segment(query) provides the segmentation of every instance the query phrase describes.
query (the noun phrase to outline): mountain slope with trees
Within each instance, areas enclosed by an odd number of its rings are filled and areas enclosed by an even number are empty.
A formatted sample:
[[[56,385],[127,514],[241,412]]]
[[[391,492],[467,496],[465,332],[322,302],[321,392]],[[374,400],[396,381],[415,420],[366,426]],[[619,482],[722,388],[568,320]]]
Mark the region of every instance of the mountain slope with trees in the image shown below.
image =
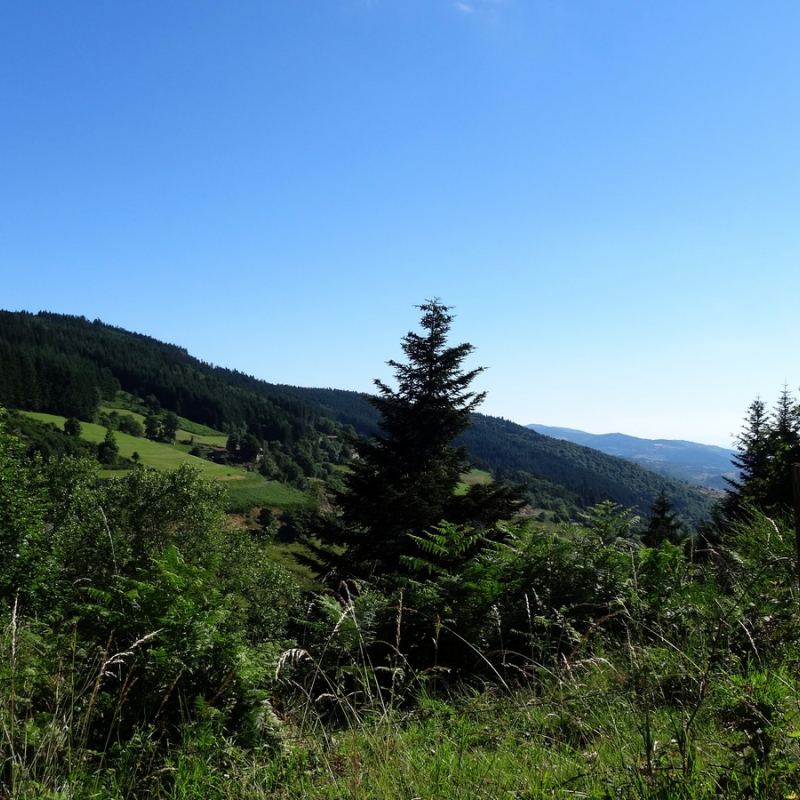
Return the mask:
[[[239,372],[209,365],[189,355],[185,349],[136,333],[82,318],[48,313],[0,312],[0,406],[72,417],[88,422],[96,421],[103,403],[114,399],[119,389],[133,396],[149,416],[145,423],[146,436],[160,440],[174,436],[174,429],[167,431],[164,426],[179,415],[233,436],[237,447],[255,441],[262,452],[259,465],[265,477],[275,477],[303,489],[308,478],[328,478],[342,458],[341,428],[320,413],[318,409],[267,384]]]
[[[648,509],[663,490],[672,498],[674,507],[687,522],[696,523],[707,515],[713,502],[709,495],[678,480],[666,478],[625,459],[605,454],[595,449],[548,437],[508,420],[475,413],[471,424],[458,441],[465,445],[475,465],[490,471],[497,476],[527,485],[532,505],[556,513],[561,520],[574,517],[579,510],[607,499],[625,506],[636,506],[642,511]],[[280,386],[281,391],[307,401],[317,403],[339,422],[351,426],[362,435],[371,435],[378,430],[379,414],[361,394],[345,390]]]
[[[367,436],[378,432],[379,413],[363,395],[345,390],[305,388],[271,384],[234,370],[213,366],[191,356],[184,348],[85,318],[48,313],[0,312],[0,405],[93,421],[102,403],[121,389],[141,399],[153,412],[178,414],[248,441],[262,446],[264,469],[299,487],[309,478],[336,479],[336,466],[348,455],[347,430]],[[648,509],[663,489],[671,497],[675,510],[689,523],[703,518],[710,502],[703,494],[622,460],[565,442],[549,439],[505,420],[473,414],[471,426],[457,443],[466,446],[471,461],[496,475],[526,484],[531,505],[560,520],[572,519],[582,508],[607,499],[622,505]]]
[[[736,478],[736,470],[732,462],[734,450],[682,440],[646,439],[619,433],[593,434],[576,429],[530,424],[528,428],[547,436],[594,448],[602,452],[632,460],[646,468],[664,475],[701,487],[722,490],[727,487],[726,479]]]

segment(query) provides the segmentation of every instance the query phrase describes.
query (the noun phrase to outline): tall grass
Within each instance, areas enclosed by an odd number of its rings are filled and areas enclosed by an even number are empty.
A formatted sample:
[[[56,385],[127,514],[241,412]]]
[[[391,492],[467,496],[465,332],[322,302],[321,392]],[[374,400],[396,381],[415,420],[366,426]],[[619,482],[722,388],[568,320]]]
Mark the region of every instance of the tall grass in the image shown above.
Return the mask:
[[[589,797],[628,798],[794,798],[800,791],[799,625],[788,530],[763,518],[755,518],[701,564],[688,563],[676,547],[643,553],[618,549],[613,559],[595,559],[596,591],[615,590],[586,614],[587,598],[562,602],[546,582],[558,565],[555,547],[527,580],[493,602],[484,622],[436,612],[412,586],[392,593],[347,582],[310,602],[298,640],[276,660],[271,698],[262,697],[251,725],[261,733],[245,740],[212,700],[185,710],[185,723],[169,732],[154,719],[121,738],[114,727],[131,698],[132,663],[157,656],[160,636],[154,629],[119,651],[111,645],[89,652],[75,635],[53,638],[44,621],[24,618],[15,606],[5,613],[2,632],[0,797],[351,798],[490,798]],[[576,545],[565,552],[578,570],[586,553]],[[165,699],[176,689],[166,681],[160,689]]]

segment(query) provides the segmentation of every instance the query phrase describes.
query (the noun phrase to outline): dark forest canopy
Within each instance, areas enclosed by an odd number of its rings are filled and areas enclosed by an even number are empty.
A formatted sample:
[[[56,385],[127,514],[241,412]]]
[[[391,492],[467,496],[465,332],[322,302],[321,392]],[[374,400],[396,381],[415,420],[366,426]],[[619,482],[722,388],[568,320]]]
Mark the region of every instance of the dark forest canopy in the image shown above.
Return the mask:
[[[248,433],[261,442],[280,442],[306,476],[314,475],[319,435],[336,436],[346,426],[367,437],[378,430],[379,415],[363,395],[345,390],[293,387],[271,384],[235,370],[214,366],[191,356],[184,348],[81,317],[53,313],[0,312],[0,406],[60,414],[88,421],[95,418],[101,403],[120,389],[202,424],[231,433]],[[471,426],[456,443],[465,445],[472,463],[502,477],[527,484],[531,504],[565,520],[572,517],[581,509],[606,499],[642,510],[648,509],[662,490],[667,492],[681,517],[691,523],[703,517],[709,505],[708,497],[677,481],[668,480],[621,459],[541,435],[505,420],[473,413]]]

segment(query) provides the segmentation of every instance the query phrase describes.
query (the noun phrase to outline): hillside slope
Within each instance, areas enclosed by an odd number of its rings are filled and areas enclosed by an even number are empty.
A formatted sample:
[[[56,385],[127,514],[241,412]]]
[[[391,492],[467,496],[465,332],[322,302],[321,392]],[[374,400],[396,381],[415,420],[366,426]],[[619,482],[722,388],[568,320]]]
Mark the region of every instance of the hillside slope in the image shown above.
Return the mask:
[[[259,463],[265,478],[276,479],[304,490],[309,478],[325,479],[334,474],[344,455],[339,426],[313,407],[245,374],[204,363],[180,347],[85,318],[47,313],[0,312],[0,406],[76,418],[89,423],[96,421],[102,405],[115,399],[119,389],[134,396],[151,412],[169,411],[217,431],[248,438],[264,456]]]
[[[195,359],[183,348],[84,318],[44,313],[0,312],[0,406],[78,417],[91,423],[104,399],[110,399],[120,388],[153,404],[224,432],[242,431],[254,437],[276,463],[282,480],[301,487],[306,477],[332,478],[346,451],[342,446],[345,425],[366,436],[377,430],[378,416],[363,396],[355,392],[276,385]],[[606,499],[647,512],[657,494],[664,489],[672,499],[676,509],[687,521],[694,522],[706,515],[710,499],[687,485],[661,477],[632,463],[578,445],[545,437],[514,423],[478,414],[463,441],[475,463],[497,475],[527,484],[532,506],[550,511],[558,519],[574,518],[578,510]]]
[[[680,516],[694,524],[706,516],[713,501],[709,495],[680,481],[665,477],[625,459],[608,455],[597,450],[539,434],[521,425],[496,417],[474,414],[472,426],[461,439],[477,466],[490,470],[495,476],[524,483],[528,486],[533,506],[556,511],[562,518],[573,517],[577,510],[609,499],[628,507],[633,506],[646,514],[660,490],[666,491]],[[352,425],[362,436],[378,432],[378,415],[363,396],[355,392],[332,389],[307,389],[299,387],[280,386],[281,391],[318,406],[341,423]]]

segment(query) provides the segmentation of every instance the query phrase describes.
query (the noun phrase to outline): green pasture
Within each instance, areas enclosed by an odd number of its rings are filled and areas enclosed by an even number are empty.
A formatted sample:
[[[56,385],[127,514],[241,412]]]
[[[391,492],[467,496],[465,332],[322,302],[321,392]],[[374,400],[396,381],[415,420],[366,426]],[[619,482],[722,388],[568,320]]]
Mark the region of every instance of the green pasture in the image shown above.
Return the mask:
[[[120,404],[110,403],[105,403],[99,407],[99,412],[109,414],[112,412],[116,412],[120,416],[128,415],[137,420],[140,424],[144,425],[145,416],[138,412],[130,410]]]
[[[227,440],[227,436],[223,433],[203,424],[197,423],[179,415],[180,426],[180,430],[186,433],[194,436],[196,441],[198,436],[204,436],[214,438],[223,437],[223,445]]]
[[[267,481],[260,474],[251,472],[246,474],[243,480],[230,481],[225,484],[229,494],[228,511],[232,513],[242,513],[256,507],[276,507],[286,509],[305,505],[308,501],[307,494],[277,481]]]
[[[456,488],[455,493],[458,497],[466,494],[470,486],[477,484],[486,484],[492,482],[492,475],[487,471],[474,469],[469,472],[461,476],[460,481]]]
[[[212,434],[196,433],[192,433],[183,427],[183,420],[182,427],[178,430],[177,440],[191,445],[196,444],[201,444],[218,447],[225,447],[229,437],[225,434],[216,433]]]
[[[185,441],[191,444],[201,444],[224,447],[228,439],[227,435],[202,424],[196,423],[178,415],[180,426],[177,437],[178,442]],[[100,411],[108,414],[115,410],[118,414],[131,416],[144,426],[145,416],[138,412],[129,410],[121,403],[105,403],[100,407]]]
[[[143,465],[161,470],[175,469],[184,463],[189,463],[199,468],[205,477],[226,480],[242,480],[246,471],[240,468],[217,464],[191,455],[172,445],[156,442],[115,431],[114,436],[118,446],[120,457],[131,458],[134,452],[138,452]],[[81,438],[97,444],[103,441],[107,431],[106,427],[81,421]],[[66,417],[36,412],[23,412],[28,416],[45,423],[51,423],[63,430]]]
[[[266,481],[260,474],[237,467],[219,464],[188,454],[190,447],[184,443],[168,444],[156,442],[115,431],[114,435],[121,457],[130,459],[134,452],[139,452],[141,465],[161,470],[175,469],[185,462],[199,468],[205,478],[224,481],[229,495],[228,510],[233,513],[241,513],[257,507],[293,508],[307,504],[307,497],[305,493],[277,481]],[[103,426],[91,423],[81,422],[81,438],[96,444],[104,440],[107,429]],[[32,418],[44,423],[50,423],[63,430],[66,417],[36,412],[21,412]],[[192,434],[195,443],[225,444],[227,437],[216,432],[212,434]],[[101,477],[120,477],[131,470],[100,470]],[[140,421],[144,418],[138,413],[120,409],[125,413],[129,413]],[[117,410],[110,406],[104,406],[103,411]]]

